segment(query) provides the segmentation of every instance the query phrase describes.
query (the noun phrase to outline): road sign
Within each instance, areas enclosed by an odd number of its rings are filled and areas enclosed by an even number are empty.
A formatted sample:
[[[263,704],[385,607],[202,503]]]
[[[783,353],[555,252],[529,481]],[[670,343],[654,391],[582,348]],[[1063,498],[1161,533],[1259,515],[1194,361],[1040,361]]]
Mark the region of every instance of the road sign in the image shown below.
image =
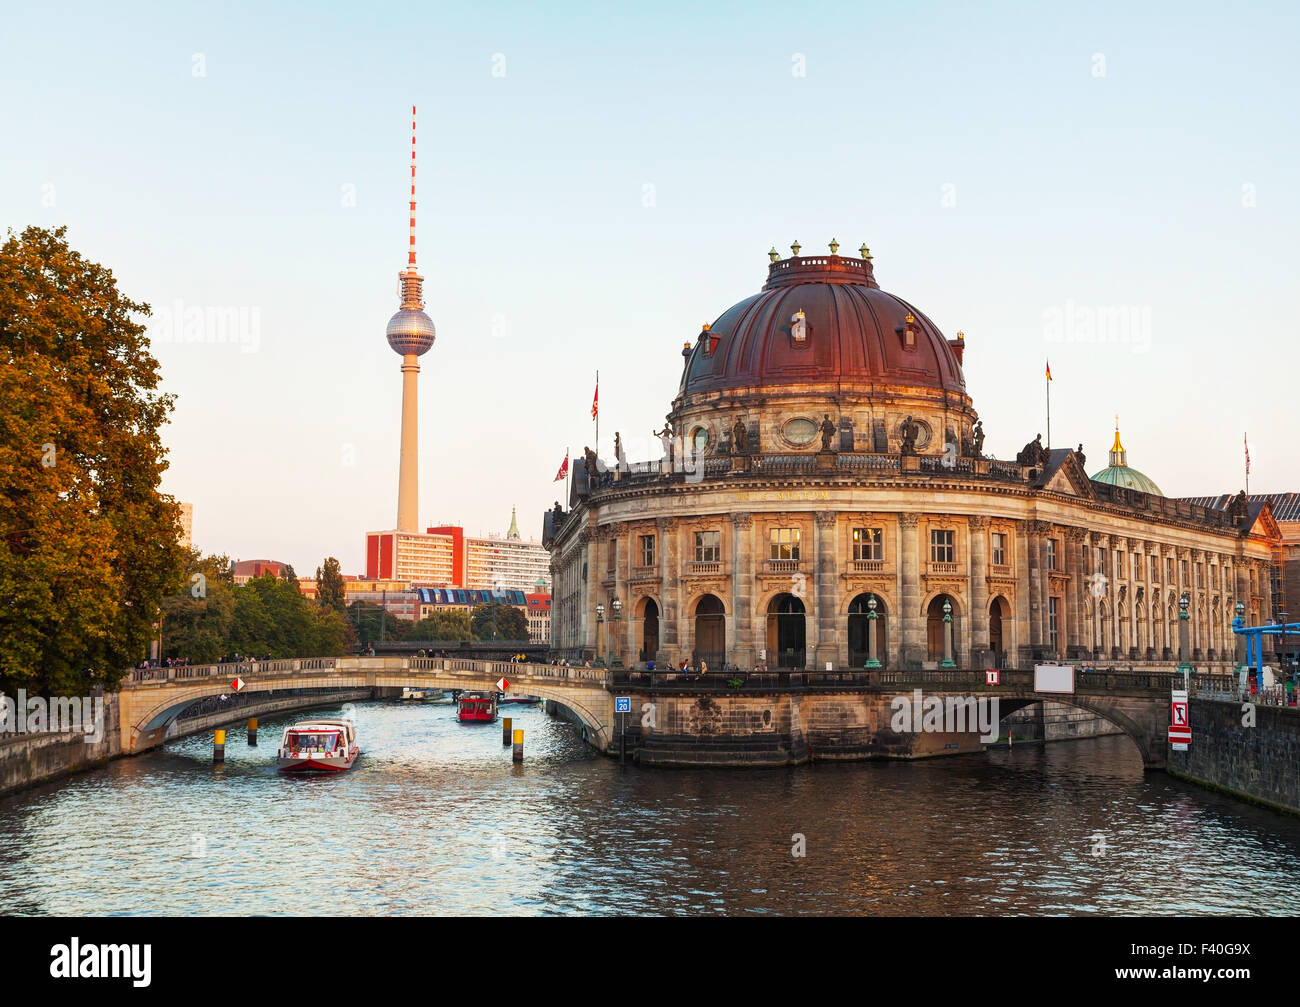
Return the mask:
[[[510,683],[503,677],[496,682],[497,689],[503,693],[507,691]]]
[[[1168,733],[1168,740],[1175,750],[1186,751],[1191,739],[1191,733],[1189,720],[1188,693],[1184,690],[1173,690],[1171,694],[1171,722]]]
[[[997,670],[985,670],[986,680],[986,685],[996,685],[1000,684],[1000,672]]]
[[[236,692],[242,691],[246,683],[239,677],[237,677],[231,684],[232,689]]]
[[[615,697],[615,713],[631,713],[631,697]]]

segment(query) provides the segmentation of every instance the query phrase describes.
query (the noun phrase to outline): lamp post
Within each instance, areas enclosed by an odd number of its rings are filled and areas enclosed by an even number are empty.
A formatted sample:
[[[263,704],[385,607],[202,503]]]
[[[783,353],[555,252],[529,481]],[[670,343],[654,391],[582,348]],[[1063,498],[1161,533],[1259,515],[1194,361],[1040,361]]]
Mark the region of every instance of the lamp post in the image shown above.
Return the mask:
[[[612,657],[621,658],[621,639],[620,635],[621,627],[621,614],[623,605],[620,598],[614,597],[611,603],[612,615],[614,626],[613,632],[615,645]]]
[[[951,601],[946,598],[943,606],[944,640],[944,657],[940,666],[946,668],[954,668],[952,636],[952,608]]]
[[[1188,593],[1184,592],[1179,599],[1179,633],[1180,663],[1177,670],[1185,676],[1189,676],[1193,669],[1189,661],[1190,655],[1190,622],[1189,607],[1190,599]]]
[[[1246,658],[1247,638],[1244,634],[1238,633],[1235,636],[1236,661],[1237,665],[1236,670],[1238,676],[1246,670]],[[1238,599],[1235,605],[1235,617],[1232,624],[1234,631],[1245,627],[1244,615],[1246,610],[1244,603]]]
[[[881,668],[877,653],[877,622],[878,616],[877,609],[878,605],[876,597],[872,594],[869,598],[867,605],[869,656],[865,668]]]
[[[601,658],[601,637],[603,630],[605,607],[603,603],[598,602],[596,607],[597,619],[596,648],[596,661],[599,662]]]

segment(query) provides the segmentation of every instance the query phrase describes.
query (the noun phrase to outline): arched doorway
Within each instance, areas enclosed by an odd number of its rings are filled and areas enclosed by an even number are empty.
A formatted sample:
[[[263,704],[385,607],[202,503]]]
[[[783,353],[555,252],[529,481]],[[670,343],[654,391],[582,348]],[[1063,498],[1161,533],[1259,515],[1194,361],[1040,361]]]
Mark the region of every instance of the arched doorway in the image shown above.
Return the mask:
[[[887,611],[883,599],[868,592],[856,596],[850,604],[848,614],[848,635],[849,665],[853,668],[862,668],[869,658],[870,651],[869,644],[869,601],[873,596],[876,601],[876,659],[882,667],[887,666]]]
[[[647,598],[644,603],[641,619],[641,645],[639,656],[641,662],[654,661],[659,648],[659,609],[654,599]]]
[[[949,595],[938,595],[932,600],[927,608],[927,653],[930,661],[942,661],[945,655],[944,644],[944,615],[943,607],[946,601],[952,606],[953,632],[953,659],[956,660],[956,642],[958,638],[956,623],[957,607]]]
[[[1004,620],[1011,615],[1010,605],[1006,599],[1000,595],[993,598],[990,603],[989,618],[989,645],[993,657],[994,667],[1000,668],[1004,667],[1007,640],[1005,636]]]
[[[788,593],[783,593],[773,598],[768,607],[767,636],[768,666],[773,668],[804,669],[806,662],[805,608],[800,598]]]
[[[695,608],[695,627],[693,665],[698,668],[701,661],[707,662],[711,670],[720,670],[725,663],[726,654],[725,631],[725,611],[722,601],[712,594],[706,594],[700,598]]]

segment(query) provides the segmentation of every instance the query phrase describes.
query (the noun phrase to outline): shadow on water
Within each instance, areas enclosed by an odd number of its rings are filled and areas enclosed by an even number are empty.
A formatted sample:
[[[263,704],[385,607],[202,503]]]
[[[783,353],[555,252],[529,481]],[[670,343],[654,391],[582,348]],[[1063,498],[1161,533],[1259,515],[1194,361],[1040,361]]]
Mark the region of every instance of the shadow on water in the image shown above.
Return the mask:
[[[1145,774],[1131,741],[1111,737],[917,762],[825,763],[780,770],[642,770],[592,753],[569,724],[534,707],[510,709],[516,726],[525,730],[525,763],[514,765],[499,724],[462,725],[448,705],[385,702],[354,705],[363,754],[350,772],[301,778],[276,773],[273,760],[282,728],[305,714],[261,720],[260,745],[250,748],[242,730],[228,729],[225,765],[212,766],[210,734],[0,800],[0,898],[9,913],[334,915],[460,913],[998,914],[1231,913],[1294,914],[1300,904],[1288,881],[1300,866],[1300,821],[1214,795],[1161,773]]]

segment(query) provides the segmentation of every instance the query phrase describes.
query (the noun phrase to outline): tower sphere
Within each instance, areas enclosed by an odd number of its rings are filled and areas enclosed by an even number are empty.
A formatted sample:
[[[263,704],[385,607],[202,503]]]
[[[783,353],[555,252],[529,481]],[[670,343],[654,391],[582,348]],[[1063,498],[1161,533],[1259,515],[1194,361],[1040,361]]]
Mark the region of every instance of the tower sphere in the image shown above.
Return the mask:
[[[403,308],[393,315],[387,325],[386,332],[387,341],[394,351],[403,355],[424,355],[433,345],[436,338],[436,330],[433,322],[423,310],[410,308]]]

